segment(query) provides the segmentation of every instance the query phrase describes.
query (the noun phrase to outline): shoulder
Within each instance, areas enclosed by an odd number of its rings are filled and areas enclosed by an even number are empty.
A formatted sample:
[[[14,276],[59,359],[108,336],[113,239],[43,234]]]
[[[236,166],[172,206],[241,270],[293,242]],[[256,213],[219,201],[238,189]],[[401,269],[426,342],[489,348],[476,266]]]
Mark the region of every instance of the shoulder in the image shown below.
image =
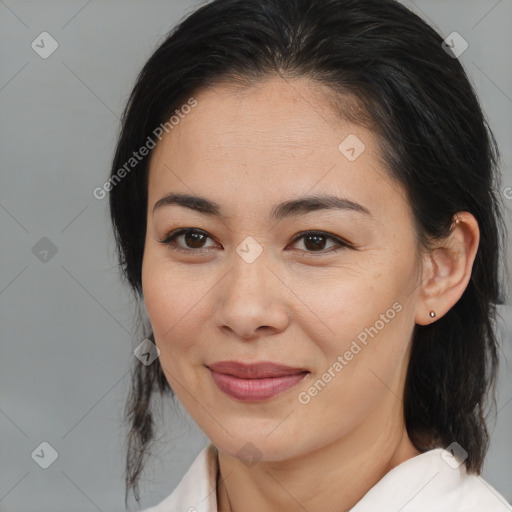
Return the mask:
[[[368,512],[373,510],[411,512],[512,512],[512,508],[502,495],[481,477],[467,474],[465,467],[452,453],[440,447],[423,453],[404,462],[394,468],[372,487],[351,510],[351,512]]]
[[[210,442],[197,456],[177,486],[169,496],[155,506],[144,510],[141,512],[174,512],[178,510],[185,512],[217,512],[217,506],[216,491],[218,466],[217,451],[216,447]]]

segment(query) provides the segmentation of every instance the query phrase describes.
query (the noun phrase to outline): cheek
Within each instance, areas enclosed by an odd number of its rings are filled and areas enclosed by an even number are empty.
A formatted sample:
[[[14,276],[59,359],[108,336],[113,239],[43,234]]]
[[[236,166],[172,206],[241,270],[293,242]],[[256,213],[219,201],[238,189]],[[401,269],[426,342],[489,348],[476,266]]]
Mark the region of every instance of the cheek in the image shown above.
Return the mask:
[[[313,280],[305,279],[295,281],[293,288],[295,293],[307,306],[311,322],[304,324],[303,328],[310,331],[311,339],[316,339],[319,335],[324,334],[326,338],[347,341],[379,320],[380,316],[392,307],[398,296],[397,283],[388,278],[389,272],[373,268],[348,272],[345,268]]]
[[[193,265],[187,266],[173,264],[155,252],[148,250],[145,254],[142,269],[142,280],[144,299],[149,318],[153,331],[156,345],[161,351],[161,359],[168,366],[178,360],[177,355],[181,358],[198,357],[200,348],[198,341],[202,338],[201,331],[212,320],[208,310],[208,293],[216,282],[210,278],[198,274],[197,269]]]
[[[385,382],[389,383],[402,363],[408,347],[414,325],[413,317],[408,307],[406,290],[409,290],[414,268],[404,262],[384,265],[375,263],[353,272],[340,271],[313,284],[304,279],[295,291],[308,306],[308,320],[301,322],[301,328],[323,353],[322,366],[316,368],[321,374],[338,361],[338,356],[342,357],[343,370],[336,374],[340,376],[336,381],[343,384],[345,391],[360,393],[361,389],[374,390],[382,385],[370,369]],[[339,388],[334,384],[332,391]]]

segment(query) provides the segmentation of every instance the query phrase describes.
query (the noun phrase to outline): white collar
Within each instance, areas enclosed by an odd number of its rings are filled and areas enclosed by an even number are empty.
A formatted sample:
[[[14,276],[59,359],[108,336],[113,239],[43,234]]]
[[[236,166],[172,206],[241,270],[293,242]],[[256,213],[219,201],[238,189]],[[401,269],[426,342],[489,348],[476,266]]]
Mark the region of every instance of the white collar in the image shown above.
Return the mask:
[[[441,448],[436,448],[409,459],[392,469],[366,493],[349,512],[457,512],[511,512],[512,508],[498,491],[480,477],[466,473],[464,464],[460,465],[451,453]],[[198,455],[172,494],[156,506],[142,512],[217,512],[216,486],[218,466],[217,448],[210,442]]]

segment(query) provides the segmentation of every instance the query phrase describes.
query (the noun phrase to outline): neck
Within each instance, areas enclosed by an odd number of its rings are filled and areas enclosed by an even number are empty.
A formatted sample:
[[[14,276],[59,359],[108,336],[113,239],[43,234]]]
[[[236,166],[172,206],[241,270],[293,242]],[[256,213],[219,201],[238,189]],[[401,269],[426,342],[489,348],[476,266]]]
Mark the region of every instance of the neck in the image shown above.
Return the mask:
[[[236,458],[218,451],[219,475],[217,486],[218,512],[293,512],[299,508],[313,512],[332,510],[343,512],[350,510],[364,495],[376,483],[395,466],[420,453],[413,445],[408,436],[400,413],[400,420],[393,420],[387,409],[388,416],[370,418],[348,435],[312,451],[281,461],[261,461],[249,468]]]

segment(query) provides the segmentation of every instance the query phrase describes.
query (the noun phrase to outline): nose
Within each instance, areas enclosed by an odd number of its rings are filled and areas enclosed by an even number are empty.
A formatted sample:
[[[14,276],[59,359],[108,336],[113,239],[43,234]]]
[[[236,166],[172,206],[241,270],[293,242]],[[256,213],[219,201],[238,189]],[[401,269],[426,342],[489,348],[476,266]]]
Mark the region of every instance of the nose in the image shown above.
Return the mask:
[[[262,335],[272,335],[282,332],[287,328],[289,321],[288,309],[286,300],[292,295],[274,270],[270,268],[269,263],[263,252],[255,261],[249,263],[237,254],[233,257],[234,262],[231,269],[215,289],[217,294],[214,318],[219,329],[225,334],[236,336],[245,340],[254,339]]]

